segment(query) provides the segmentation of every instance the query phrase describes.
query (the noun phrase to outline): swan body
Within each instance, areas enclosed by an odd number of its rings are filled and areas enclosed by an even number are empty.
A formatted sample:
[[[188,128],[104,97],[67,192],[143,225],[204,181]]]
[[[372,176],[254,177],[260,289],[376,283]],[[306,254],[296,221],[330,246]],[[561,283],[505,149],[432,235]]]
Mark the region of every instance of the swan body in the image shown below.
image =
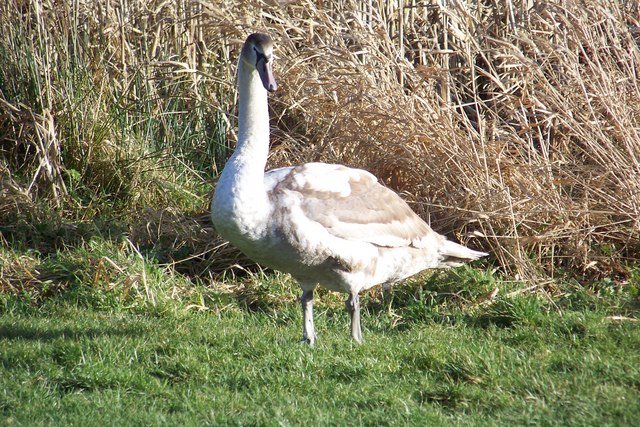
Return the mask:
[[[265,171],[269,144],[269,121],[267,92],[278,88],[272,72],[273,44],[268,35],[256,33],[248,37],[242,49],[238,66],[239,116],[238,145],[225,166],[216,188],[212,202],[212,218],[217,231],[250,258],[262,265],[289,273],[298,281],[303,291],[301,299],[303,311],[303,340],[310,344],[316,342],[313,321],[313,291],[318,284],[331,290],[349,294],[346,305],[351,317],[351,334],[354,340],[361,343],[359,293],[376,285],[399,281],[426,269],[454,267],[486,255],[450,241],[434,231],[395,193],[379,183],[374,175],[366,171],[335,164],[311,163]]]

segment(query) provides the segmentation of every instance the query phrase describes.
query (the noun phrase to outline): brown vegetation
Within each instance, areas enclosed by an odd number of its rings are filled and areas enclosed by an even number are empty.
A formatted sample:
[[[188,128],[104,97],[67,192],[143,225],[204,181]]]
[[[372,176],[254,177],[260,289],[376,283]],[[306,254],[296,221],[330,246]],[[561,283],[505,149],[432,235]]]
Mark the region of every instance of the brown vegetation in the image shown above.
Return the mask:
[[[181,259],[199,259],[196,273],[226,269],[237,254],[218,240],[200,216],[184,216],[185,199],[195,199],[194,211],[207,209],[208,197],[195,194],[220,168],[234,139],[234,73],[238,47],[249,32],[268,31],[278,42],[276,73],[281,88],[272,99],[273,150],[270,167],[314,160],[342,163],[370,170],[403,195],[433,227],[473,247],[487,250],[509,275],[529,279],[555,275],[558,269],[576,276],[626,275],[626,265],[640,257],[640,38],[639,9],[636,5],[601,0],[532,2],[525,0],[500,2],[370,1],[244,1],[240,2],[160,1],[10,0],[0,7],[2,66],[0,73],[0,220],[8,224],[23,216],[37,217],[43,203],[58,212],[63,221],[81,221],[113,211],[135,213],[131,233],[138,244],[165,245],[168,253],[187,248]]]

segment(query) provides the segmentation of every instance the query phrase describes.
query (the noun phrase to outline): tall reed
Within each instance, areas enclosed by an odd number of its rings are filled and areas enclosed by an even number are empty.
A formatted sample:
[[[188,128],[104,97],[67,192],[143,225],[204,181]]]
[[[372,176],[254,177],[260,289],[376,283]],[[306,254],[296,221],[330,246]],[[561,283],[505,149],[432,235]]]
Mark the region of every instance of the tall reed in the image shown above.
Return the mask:
[[[161,245],[170,257],[200,262],[191,271],[221,271],[238,255],[218,240],[200,214],[184,216],[184,212],[206,211],[211,186],[235,142],[235,59],[243,39],[252,31],[269,31],[277,41],[279,91],[272,99],[272,166],[319,160],[366,168],[403,195],[432,226],[472,246],[488,250],[506,273],[528,280],[568,273],[575,277],[626,274],[628,266],[640,257],[640,166],[639,11],[634,2],[582,1],[435,2],[362,0],[279,2],[232,2],[109,0],[10,0],[0,6],[0,63],[0,125],[1,217],[10,222],[45,202],[69,221],[116,213],[131,216],[132,233],[140,244]]]

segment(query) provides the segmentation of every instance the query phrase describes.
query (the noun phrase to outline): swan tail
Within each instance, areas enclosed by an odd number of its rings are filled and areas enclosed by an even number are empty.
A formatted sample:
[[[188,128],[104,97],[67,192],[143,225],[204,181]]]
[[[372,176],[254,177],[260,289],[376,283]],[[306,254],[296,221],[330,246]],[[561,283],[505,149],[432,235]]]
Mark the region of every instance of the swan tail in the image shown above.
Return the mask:
[[[441,252],[444,256],[444,258],[441,264],[446,267],[455,267],[460,266],[467,262],[472,261],[487,256],[489,253],[473,250],[454,242],[447,240],[445,242]]]

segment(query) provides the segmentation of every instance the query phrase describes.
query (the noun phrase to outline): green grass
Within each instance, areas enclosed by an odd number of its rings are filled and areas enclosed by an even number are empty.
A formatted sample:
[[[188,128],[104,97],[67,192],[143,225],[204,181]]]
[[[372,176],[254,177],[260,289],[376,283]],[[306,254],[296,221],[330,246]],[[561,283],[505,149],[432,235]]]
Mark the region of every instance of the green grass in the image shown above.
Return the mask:
[[[5,261],[20,259],[40,274],[38,286],[16,293],[0,293],[0,425],[523,425],[632,425],[640,416],[640,325],[635,321],[610,319],[613,315],[638,316],[638,282],[616,284],[608,281],[588,287],[566,285],[556,295],[529,293],[507,295],[523,285],[497,281],[494,276],[479,269],[466,268],[420,277],[392,291],[377,291],[363,298],[364,345],[358,346],[349,339],[347,314],[343,312],[342,295],[319,291],[315,315],[319,342],[314,349],[301,344],[301,314],[296,298],[299,290],[289,277],[280,274],[256,273],[207,284],[181,276],[120,242],[94,238],[87,243],[48,254],[1,250]],[[489,305],[476,304],[475,300],[498,285],[502,293]]]

